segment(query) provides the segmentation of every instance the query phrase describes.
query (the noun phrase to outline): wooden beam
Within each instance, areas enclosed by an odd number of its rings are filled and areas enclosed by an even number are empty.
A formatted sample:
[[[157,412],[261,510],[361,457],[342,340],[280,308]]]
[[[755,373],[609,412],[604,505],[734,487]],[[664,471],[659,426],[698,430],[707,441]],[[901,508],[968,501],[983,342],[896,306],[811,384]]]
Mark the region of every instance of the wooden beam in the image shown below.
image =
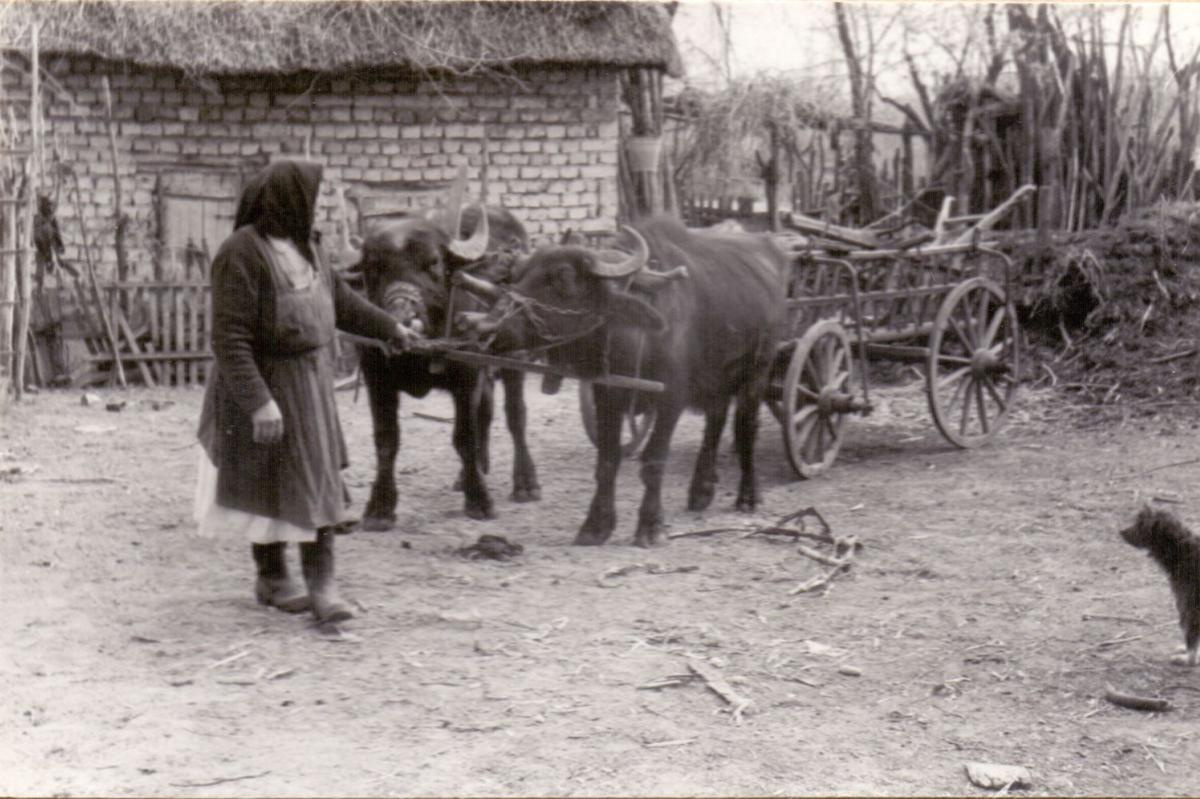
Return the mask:
[[[118,308],[116,312],[116,318],[119,330],[124,336],[131,350],[135,356],[135,361],[145,386],[156,387],[157,383],[143,357],[143,352],[123,312]]]

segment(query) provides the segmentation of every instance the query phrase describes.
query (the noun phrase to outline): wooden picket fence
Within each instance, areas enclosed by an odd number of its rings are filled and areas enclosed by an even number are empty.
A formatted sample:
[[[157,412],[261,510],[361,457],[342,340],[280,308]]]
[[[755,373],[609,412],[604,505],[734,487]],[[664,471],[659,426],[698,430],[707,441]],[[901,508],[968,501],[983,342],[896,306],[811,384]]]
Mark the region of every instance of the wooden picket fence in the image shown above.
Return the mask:
[[[100,285],[100,292],[118,344],[120,360],[127,379],[151,386],[189,386],[203,383],[211,370],[212,297],[208,282],[129,282]],[[37,351],[35,380],[51,385],[94,385],[110,379],[114,364],[112,348],[96,306],[78,286],[61,285],[44,291],[34,298],[34,326]]]
[[[210,285],[206,282],[157,283],[153,282],[127,282],[101,287],[113,320],[120,327],[120,343],[129,349],[120,356],[128,371],[131,361],[145,383],[153,385],[197,385],[208,376],[211,358],[212,302]]]

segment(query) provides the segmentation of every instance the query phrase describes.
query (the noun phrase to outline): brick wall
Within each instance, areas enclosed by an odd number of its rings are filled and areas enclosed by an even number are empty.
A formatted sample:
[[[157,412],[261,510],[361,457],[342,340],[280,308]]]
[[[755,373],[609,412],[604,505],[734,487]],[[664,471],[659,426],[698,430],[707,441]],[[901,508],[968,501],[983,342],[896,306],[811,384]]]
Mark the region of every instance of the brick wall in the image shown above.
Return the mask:
[[[616,70],[550,68],[529,70],[520,80],[453,78],[434,84],[403,75],[337,78],[242,76],[194,82],[171,70],[143,70],[80,58],[49,57],[44,64],[54,79],[45,96],[48,140],[79,177],[84,218],[104,276],[114,272],[113,222],[114,176],[104,111],[102,76],[109,75],[116,126],[117,166],[126,213],[132,218],[129,239],[131,268],[136,279],[151,276],[161,228],[163,178],[194,173],[200,182],[215,174],[232,187],[273,158],[302,155],[308,138],[313,158],[326,165],[317,225],[333,234],[341,217],[334,186],[389,181],[436,181],[453,179],[460,164],[467,164],[471,196],[477,196],[486,147],[489,201],[510,208],[525,223],[535,241],[554,238],[568,227],[585,230],[612,230],[617,212],[618,103]],[[83,260],[71,180],[60,181],[58,212],[71,261]],[[19,75],[5,72],[5,89],[10,100],[28,92]]]

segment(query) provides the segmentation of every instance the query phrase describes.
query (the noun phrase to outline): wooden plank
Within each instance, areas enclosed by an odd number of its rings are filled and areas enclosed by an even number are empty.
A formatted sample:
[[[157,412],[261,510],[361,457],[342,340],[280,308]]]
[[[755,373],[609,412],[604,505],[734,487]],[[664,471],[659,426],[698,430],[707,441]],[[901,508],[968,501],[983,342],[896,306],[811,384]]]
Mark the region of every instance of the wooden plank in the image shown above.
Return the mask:
[[[144,352],[140,354],[122,353],[121,358],[122,363],[131,363],[144,362],[150,364],[167,362],[169,366],[177,362],[182,363],[194,360],[199,361],[211,360],[214,355],[210,352],[165,351],[167,352]],[[100,363],[113,361],[111,354],[105,351],[101,351],[89,356],[88,361]],[[168,371],[168,377],[172,374]]]
[[[204,336],[203,347],[204,351],[212,351],[213,321],[213,297],[211,286],[204,289],[205,306],[204,327]],[[204,361],[204,378],[206,382],[211,378],[213,370],[213,363],[210,361]]]
[[[120,332],[124,335],[132,353],[140,374],[145,385],[151,387],[156,387],[156,382],[144,360],[142,360],[143,352],[124,314],[118,308],[115,316]],[[123,361],[126,355],[122,354]]]
[[[187,290],[188,328],[188,351],[198,350],[199,340],[198,318],[200,311],[199,303],[200,299],[198,289],[191,288]],[[188,385],[195,385],[197,381],[196,361],[189,361],[187,366],[188,370]]]
[[[784,224],[802,233],[810,235],[818,235],[837,241],[854,245],[861,248],[870,249],[877,249],[880,245],[878,241],[874,236],[855,229],[840,226],[793,211],[790,215],[783,215]]]
[[[150,289],[172,289],[180,287],[208,287],[209,284],[205,281],[127,281],[123,282],[116,282],[103,284],[105,288],[128,290],[137,288]]]
[[[184,336],[183,296],[181,288],[174,287],[171,292],[173,301],[172,305],[174,312],[174,333],[173,350],[186,352]],[[184,385],[186,367],[184,359],[175,360],[174,369],[174,379],[177,386]]]
[[[164,349],[160,338],[159,301],[160,292],[156,289],[147,286],[146,291],[151,343],[151,351],[156,352]],[[154,367],[158,383],[164,382],[164,370],[161,363],[155,363]]]

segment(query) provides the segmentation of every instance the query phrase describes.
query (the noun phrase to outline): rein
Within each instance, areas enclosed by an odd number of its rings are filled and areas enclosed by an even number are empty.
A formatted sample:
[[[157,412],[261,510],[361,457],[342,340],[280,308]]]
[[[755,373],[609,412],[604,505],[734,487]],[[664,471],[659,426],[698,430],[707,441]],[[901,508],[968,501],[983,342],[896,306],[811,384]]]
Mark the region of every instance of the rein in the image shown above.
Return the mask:
[[[505,287],[498,287],[507,302],[507,306],[496,321],[496,331],[482,342],[482,347],[485,351],[491,347],[501,327],[510,320],[519,317],[524,318],[536,332],[539,337],[548,343],[522,351],[531,356],[535,356],[580,340],[603,328],[610,320],[606,314],[598,314],[592,311],[580,311],[549,305]],[[582,331],[564,336],[556,336],[550,333],[547,327],[546,317],[553,315],[582,318],[588,325]]]

